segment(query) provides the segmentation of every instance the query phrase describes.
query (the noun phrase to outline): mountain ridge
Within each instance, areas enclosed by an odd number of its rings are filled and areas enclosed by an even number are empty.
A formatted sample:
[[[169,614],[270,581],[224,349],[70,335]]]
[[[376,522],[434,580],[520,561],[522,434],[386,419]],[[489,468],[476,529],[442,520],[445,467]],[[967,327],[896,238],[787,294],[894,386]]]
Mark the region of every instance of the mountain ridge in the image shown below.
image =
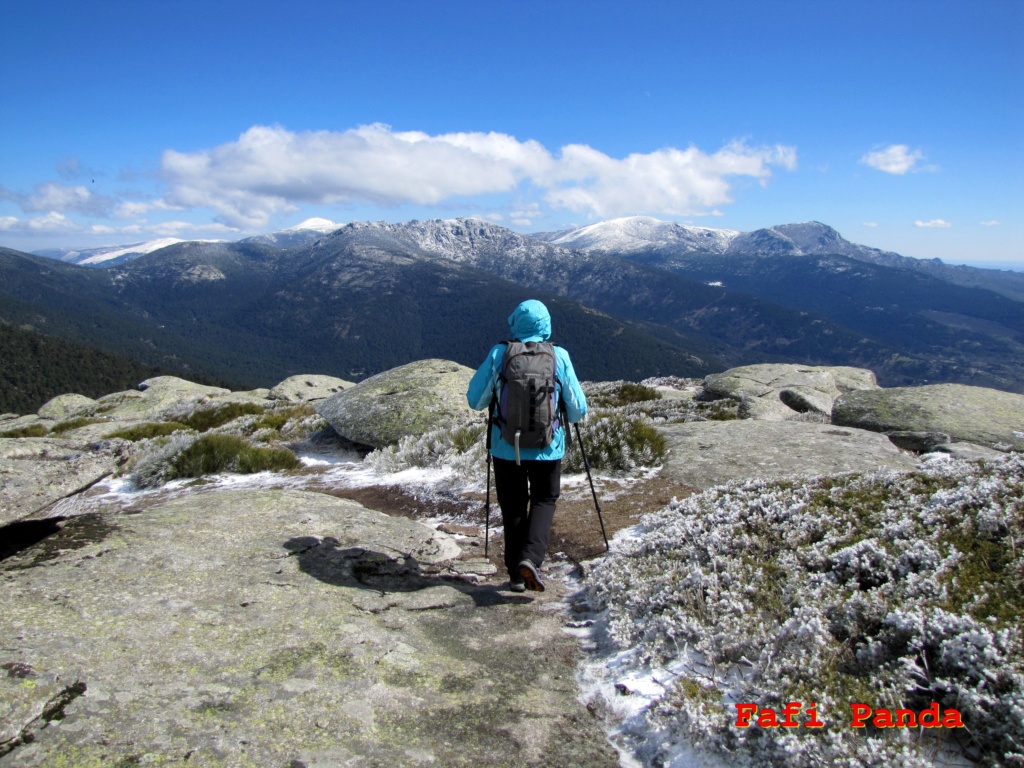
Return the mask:
[[[183,243],[106,270],[81,267],[0,248],[0,318],[8,323],[91,346],[152,365],[194,372],[255,387],[298,374],[329,373],[353,380],[417,359],[442,356],[475,367],[491,345],[509,335],[504,316],[517,303],[532,296],[546,301],[556,320],[557,341],[574,348],[574,359],[593,376],[615,378],[651,371],[700,374],[721,367],[710,344],[681,346],[673,332],[621,320],[542,291],[532,291],[469,266],[363,243],[338,242],[331,249],[319,244],[289,251],[257,243]]]
[[[779,225],[746,232],[715,230],[676,224],[646,217],[627,217],[577,228],[533,235],[541,240],[588,251],[618,253],[642,262],[661,265],[679,264],[688,257],[707,254],[758,256],[764,257],[785,256],[843,255],[857,260],[898,269],[916,271],[962,286],[984,288],[1024,302],[1024,273],[963,265],[949,265],[938,259],[920,259],[849,242],[830,226],[816,221]],[[723,234],[719,237],[705,237],[703,241],[695,234],[703,231]],[[655,233],[659,237],[645,237],[644,233]]]
[[[525,297],[548,301],[556,318],[555,339],[570,348],[587,378],[632,378],[659,375],[695,376],[741,364],[776,362],[866,367],[889,385],[952,381],[1019,391],[1024,385],[1024,304],[986,290],[958,286],[921,272],[855,258],[879,254],[843,240],[835,229],[813,222],[732,235],[724,248],[720,237],[703,251],[677,241],[674,248],[609,252],[594,246],[575,248],[516,232],[485,220],[462,218],[401,223],[355,222],[324,232],[298,227],[306,241],[289,249],[257,237],[234,242],[184,241],[105,269],[80,267],[8,250],[0,262],[1,319],[156,365],[189,369],[255,386],[298,373],[326,373],[353,380],[417,359],[436,356],[475,366],[488,345],[508,335],[503,316]],[[661,242],[657,233],[695,233],[646,219],[639,230],[649,245]]]
[[[863,261],[903,269],[911,269],[966,287],[982,287],[1024,302],[1024,274],[996,268],[946,264],[940,259],[919,259],[847,241],[831,226],[815,221],[776,225],[747,232],[680,224],[647,216],[633,216],[607,220],[580,227],[522,235],[558,246],[591,252],[595,251],[631,256],[638,261],[640,253],[651,257],[651,263],[662,263],[670,256],[679,258],[698,253],[757,255],[763,256],[841,254]],[[106,267],[125,262],[180,242],[232,242],[228,241],[185,241],[174,238],[163,238],[145,242],[89,248],[43,249],[32,254],[88,266]],[[398,224],[379,222],[353,222],[348,225],[314,217],[287,228],[234,241],[259,243],[287,249],[302,247],[349,226],[405,227],[422,223],[415,220]],[[485,224],[492,223],[481,219],[459,217],[435,221],[480,221]]]

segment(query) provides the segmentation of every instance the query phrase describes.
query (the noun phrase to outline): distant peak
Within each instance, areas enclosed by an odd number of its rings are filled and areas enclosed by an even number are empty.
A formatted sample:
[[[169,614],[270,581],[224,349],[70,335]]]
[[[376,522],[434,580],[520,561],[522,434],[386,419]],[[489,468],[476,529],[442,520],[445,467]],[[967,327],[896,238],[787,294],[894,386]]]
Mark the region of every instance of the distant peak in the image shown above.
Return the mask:
[[[315,217],[306,220],[292,227],[288,228],[282,231],[292,231],[309,230],[327,233],[332,232],[343,227],[342,225],[323,218]]]

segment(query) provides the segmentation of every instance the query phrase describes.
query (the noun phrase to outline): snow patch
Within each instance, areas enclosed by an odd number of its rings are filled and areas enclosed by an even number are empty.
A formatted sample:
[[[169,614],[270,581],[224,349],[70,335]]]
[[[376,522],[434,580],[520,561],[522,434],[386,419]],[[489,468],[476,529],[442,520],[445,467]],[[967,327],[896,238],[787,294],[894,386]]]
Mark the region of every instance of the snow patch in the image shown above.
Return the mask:
[[[306,220],[292,227],[280,231],[286,232],[293,232],[307,230],[315,231],[323,233],[330,233],[342,228],[343,224],[333,222],[324,218],[314,217]]]
[[[564,232],[550,242],[554,244],[585,250],[595,250],[631,253],[654,249],[671,249],[683,252],[707,252],[722,253],[740,233],[736,231],[684,225],[643,216],[636,216],[609,220]]]
[[[75,263],[86,265],[92,265],[108,261],[132,253],[143,255],[184,241],[177,238],[163,238],[155,240],[121,246],[115,246],[81,251],[80,254],[94,254],[85,258],[78,258]]]

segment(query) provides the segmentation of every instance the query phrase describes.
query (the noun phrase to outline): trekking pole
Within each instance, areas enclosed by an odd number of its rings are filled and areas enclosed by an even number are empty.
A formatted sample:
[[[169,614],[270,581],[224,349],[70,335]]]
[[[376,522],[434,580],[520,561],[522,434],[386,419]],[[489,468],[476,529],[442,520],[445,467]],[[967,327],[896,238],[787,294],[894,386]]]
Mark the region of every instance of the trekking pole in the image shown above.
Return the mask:
[[[601,511],[592,477],[588,458],[586,454],[580,431],[578,424],[574,424],[577,439],[591,491],[599,521],[603,538],[606,546],[606,551],[610,551],[610,545],[608,541]],[[568,426],[567,414],[562,413],[566,420],[566,425]],[[571,443],[571,435],[568,443]]]
[[[485,428],[486,432],[485,447],[486,445],[487,485],[485,508],[485,558],[489,558],[489,528],[490,514],[491,464],[492,464],[491,447],[492,444],[491,429],[493,417],[493,400],[492,405],[488,410],[488,416]]]
[[[491,468],[491,456],[488,450],[486,459],[487,467],[487,492],[485,504],[485,559],[489,558],[489,531],[490,509]]]

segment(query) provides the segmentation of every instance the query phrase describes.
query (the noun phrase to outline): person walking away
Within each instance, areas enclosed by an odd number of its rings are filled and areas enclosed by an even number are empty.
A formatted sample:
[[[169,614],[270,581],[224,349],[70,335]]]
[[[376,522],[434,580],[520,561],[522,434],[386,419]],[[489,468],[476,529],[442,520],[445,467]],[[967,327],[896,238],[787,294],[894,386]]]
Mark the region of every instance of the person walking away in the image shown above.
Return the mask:
[[[543,591],[545,587],[540,575],[560,491],[561,465],[568,437],[568,424],[561,423],[566,417],[569,423],[581,422],[587,412],[587,402],[566,349],[551,344],[551,316],[542,301],[526,300],[516,307],[508,319],[513,341],[495,344],[472,378],[467,391],[468,406],[476,410],[491,409],[489,445],[494,467],[496,490],[504,527],[504,558],[512,591]],[[544,378],[533,375],[547,365],[552,372]]]

